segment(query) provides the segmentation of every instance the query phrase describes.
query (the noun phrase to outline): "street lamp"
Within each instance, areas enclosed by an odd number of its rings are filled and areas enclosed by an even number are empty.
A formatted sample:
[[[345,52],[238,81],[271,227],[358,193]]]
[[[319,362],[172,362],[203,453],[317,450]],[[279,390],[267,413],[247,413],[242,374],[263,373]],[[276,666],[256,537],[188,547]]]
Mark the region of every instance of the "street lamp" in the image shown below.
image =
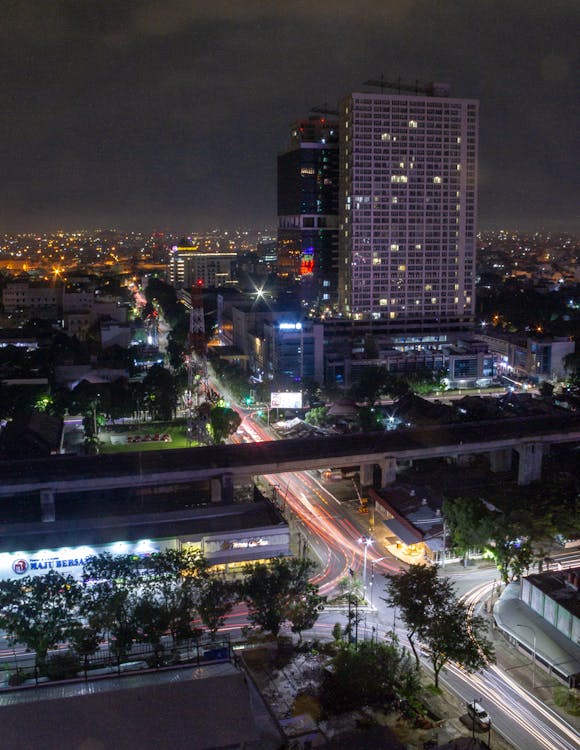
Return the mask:
[[[364,548],[363,569],[363,586],[365,599],[366,601],[366,595],[367,583],[366,576],[367,558],[367,554],[368,548],[373,542],[372,538],[363,536],[359,539],[359,543],[363,544]]]
[[[516,627],[525,628],[531,631],[533,636],[533,643],[532,666],[532,689],[535,689],[535,676],[536,654],[536,634],[535,629],[531,626],[519,623],[516,623]]]

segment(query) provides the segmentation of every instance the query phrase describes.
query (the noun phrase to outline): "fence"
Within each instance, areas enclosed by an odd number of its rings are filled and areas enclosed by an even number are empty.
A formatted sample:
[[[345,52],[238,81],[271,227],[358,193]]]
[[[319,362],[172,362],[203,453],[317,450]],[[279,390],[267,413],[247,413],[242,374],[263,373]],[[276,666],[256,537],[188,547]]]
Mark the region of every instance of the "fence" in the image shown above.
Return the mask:
[[[160,648],[155,649],[150,643],[135,643],[123,654],[122,658],[107,645],[101,646],[96,653],[84,658],[66,647],[48,653],[46,665],[41,671],[37,666],[35,655],[30,653],[21,653],[6,657],[6,662],[0,665],[0,689],[10,689],[35,686],[60,680],[89,680],[98,678],[179,665],[200,665],[234,660],[230,639],[221,635],[218,639],[208,638],[192,639],[175,644],[169,639],[165,639]]]

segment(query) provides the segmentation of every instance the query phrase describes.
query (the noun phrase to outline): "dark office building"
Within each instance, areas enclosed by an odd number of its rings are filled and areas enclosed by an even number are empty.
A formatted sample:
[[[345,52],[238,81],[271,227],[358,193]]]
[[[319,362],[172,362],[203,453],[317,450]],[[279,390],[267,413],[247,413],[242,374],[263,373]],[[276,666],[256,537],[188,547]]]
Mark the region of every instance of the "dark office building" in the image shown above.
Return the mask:
[[[333,309],[337,302],[338,255],[338,128],[337,123],[322,116],[312,116],[307,119],[296,122],[292,127],[290,149],[278,156],[278,273],[280,277],[300,281],[301,297],[321,309]]]

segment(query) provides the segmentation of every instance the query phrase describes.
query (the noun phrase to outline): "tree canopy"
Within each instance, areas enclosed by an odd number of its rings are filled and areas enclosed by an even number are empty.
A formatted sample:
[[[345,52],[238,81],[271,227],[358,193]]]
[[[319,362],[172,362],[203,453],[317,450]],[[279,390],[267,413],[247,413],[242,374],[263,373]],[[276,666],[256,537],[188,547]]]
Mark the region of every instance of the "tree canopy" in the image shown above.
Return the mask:
[[[247,566],[245,579],[241,589],[242,597],[248,607],[248,619],[255,625],[277,636],[284,622],[291,620],[294,613],[303,618],[305,611],[317,611],[324,602],[325,598],[315,599],[316,590],[308,581],[315,565],[311,561],[292,558],[277,557],[268,564],[259,563]]]
[[[395,643],[381,643],[365,640],[356,649],[352,646],[344,646],[332,661],[332,669],[326,672],[320,692],[322,706],[328,714],[350,711],[365,706],[392,706],[401,699],[413,699],[419,693],[420,683],[417,672],[413,670],[410,656]]]
[[[482,618],[470,616],[467,606],[456,597],[450,579],[438,577],[437,568],[412,564],[407,571],[388,577],[386,602],[398,608],[401,616],[405,622],[409,640],[419,668],[419,656],[416,643],[417,639],[426,645],[435,677],[435,685],[438,686],[440,672],[449,661],[455,661],[469,672],[482,668],[493,656],[493,648],[485,635],[486,623]]]

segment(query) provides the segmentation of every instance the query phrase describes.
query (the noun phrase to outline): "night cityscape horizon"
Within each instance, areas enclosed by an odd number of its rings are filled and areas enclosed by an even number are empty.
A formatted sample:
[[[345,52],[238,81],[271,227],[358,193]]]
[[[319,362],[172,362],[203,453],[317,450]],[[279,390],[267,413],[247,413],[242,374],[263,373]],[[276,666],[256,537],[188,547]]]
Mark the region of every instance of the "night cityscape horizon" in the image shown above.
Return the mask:
[[[479,227],[578,233],[575,128],[579,113],[575,91],[577,5],[564,0],[549,8],[540,2],[510,4],[494,15],[477,2],[466,2],[444,12],[421,0],[354,4],[347,0],[335,7],[332,20],[320,9],[299,3],[281,13],[252,1],[237,9],[225,2],[212,3],[211,10],[198,3],[145,1],[103,8],[91,2],[71,10],[62,1],[47,5],[32,0],[22,3],[5,3],[1,56],[4,70],[0,90],[6,105],[0,120],[3,149],[3,180],[0,198],[0,231],[48,231],[99,226],[207,231],[213,227],[270,226],[275,222],[275,156],[286,147],[288,124],[317,106],[333,108],[347,92],[369,90],[363,83],[384,73],[386,79],[405,82],[449,81],[452,96],[472,97],[481,101],[479,193]]]
[[[299,0],[284,8],[258,0],[132,0],[128,2],[0,0],[0,557],[0,746],[14,750],[83,748],[159,750],[339,750],[343,748],[514,750],[578,750],[580,738],[580,244],[577,135],[578,3],[571,0],[439,3],[423,0],[337,0],[331,5]]]

